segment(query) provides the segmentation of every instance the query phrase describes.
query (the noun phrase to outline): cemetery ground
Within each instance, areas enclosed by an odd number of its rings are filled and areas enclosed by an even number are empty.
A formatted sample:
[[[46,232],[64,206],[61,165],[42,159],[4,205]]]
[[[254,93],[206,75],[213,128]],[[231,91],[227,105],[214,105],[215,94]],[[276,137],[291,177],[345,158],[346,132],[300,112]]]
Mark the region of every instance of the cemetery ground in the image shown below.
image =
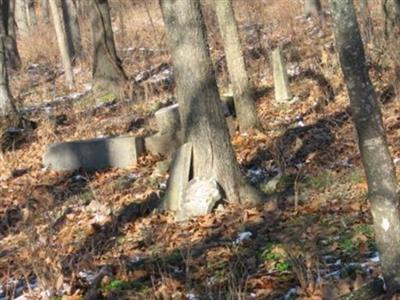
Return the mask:
[[[168,157],[146,153],[139,157],[138,162],[127,167],[93,171],[55,172],[44,167],[42,158],[48,146],[56,142],[88,139],[104,136],[125,136],[148,137],[159,131],[153,114],[161,108],[174,103],[167,53],[153,44],[152,29],[143,30],[148,36],[142,39],[140,47],[119,47],[124,67],[133,78],[120,97],[109,95],[94,95],[89,84],[91,77],[85,62],[78,62],[74,69],[77,84],[72,94],[63,87],[63,74],[54,58],[21,53],[27,62],[21,72],[11,74],[12,91],[27,118],[37,123],[37,128],[30,132],[13,134],[19,135],[2,155],[0,169],[0,299],[12,299],[24,294],[35,299],[51,294],[54,299],[180,299],[336,299],[372,282],[380,273],[367,197],[367,188],[348,108],[348,100],[334,48],[330,22],[321,30],[312,22],[292,17],[294,27],[292,34],[256,25],[241,24],[245,54],[257,98],[257,109],[264,131],[251,130],[246,133],[233,132],[232,142],[243,173],[250,182],[265,193],[266,204],[255,207],[247,207],[223,202],[210,214],[179,223],[167,212],[159,211],[158,206],[165,192],[168,176]],[[400,133],[399,102],[394,96],[390,64],[367,49],[371,61],[370,72],[381,102],[390,148],[396,163],[400,161],[399,137]],[[275,102],[272,72],[269,55],[270,49],[279,44],[283,46],[290,82],[290,91],[296,100],[287,105]],[[212,53],[222,95],[228,90],[222,48],[211,31]],[[257,31],[267,36],[259,42],[253,38]],[[126,46],[127,41],[117,40],[118,45]]]

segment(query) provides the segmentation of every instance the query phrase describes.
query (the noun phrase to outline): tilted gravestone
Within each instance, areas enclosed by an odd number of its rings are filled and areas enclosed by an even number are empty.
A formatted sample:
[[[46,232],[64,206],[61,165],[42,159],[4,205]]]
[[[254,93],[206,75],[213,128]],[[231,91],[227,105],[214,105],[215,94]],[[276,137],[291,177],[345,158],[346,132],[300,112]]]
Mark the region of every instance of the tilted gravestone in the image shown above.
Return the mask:
[[[174,212],[178,211],[183,198],[185,188],[189,180],[191,166],[192,152],[192,143],[184,143],[176,152],[174,156],[170,170],[171,170],[170,176],[167,183],[168,188],[166,192],[162,206],[163,209],[170,210]]]
[[[154,135],[145,138],[145,145],[146,151],[152,154],[166,156],[170,157],[182,144],[183,139],[181,131],[176,132],[161,134],[158,133]]]
[[[179,104],[175,104],[160,109],[156,112],[155,113],[156,122],[158,127],[158,132],[161,134],[169,133],[178,131],[181,127],[179,108]]]
[[[45,167],[57,171],[73,171],[81,168],[92,171],[115,167],[120,168],[126,167],[137,163],[138,157],[144,153],[144,145],[143,138],[139,137],[115,137],[113,138],[101,138],[77,141],[57,143],[49,146],[44,156],[43,161]]]
[[[289,90],[289,81],[286,66],[283,55],[282,51],[283,50],[279,47],[274,50],[272,54],[273,68],[274,83],[275,95],[275,100],[279,103],[287,103],[292,100],[292,96]]]
[[[162,108],[155,113],[156,122],[158,127],[158,131],[155,135],[145,138],[145,146],[146,150],[152,154],[157,154],[165,156],[170,156],[182,145],[183,139],[182,135],[179,108],[178,103],[170,106]]]

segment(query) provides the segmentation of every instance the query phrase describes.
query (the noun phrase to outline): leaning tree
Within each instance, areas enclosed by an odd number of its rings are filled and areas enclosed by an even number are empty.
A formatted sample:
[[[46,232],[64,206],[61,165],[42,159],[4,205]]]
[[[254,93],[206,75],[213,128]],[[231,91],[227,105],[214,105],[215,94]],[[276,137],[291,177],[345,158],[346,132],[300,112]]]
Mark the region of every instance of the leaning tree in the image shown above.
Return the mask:
[[[373,218],[376,242],[381,258],[382,271],[388,291],[392,292],[400,290],[400,225],[399,202],[399,189],[394,166],[387,143],[381,114],[374,88],[369,77],[363,45],[354,7],[353,0],[330,0],[335,23],[335,31],[336,45],[349,97],[353,120],[357,131],[359,147],[368,185],[368,196],[371,206],[371,211]]]
[[[232,83],[234,98],[234,104],[240,131],[244,131],[252,127],[258,127],[259,125],[256,111],[255,100],[250,85],[246,70],[245,63],[241,47],[239,35],[233,7],[232,0],[215,0],[214,4],[219,25],[223,41],[229,75]]]
[[[95,89],[109,90],[113,92],[118,91],[120,84],[126,81],[127,77],[122,67],[122,64],[117,55],[112,27],[111,23],[110,8],[107,0],[90,0],[90,13],[92,37],[93,49],[93,68],[92,72],[95,85]]]
[[[201,10],[200,0],[160,0],[163,17],[166,28],[168,44],[172,59],[176,84],[176,95],[178,100],[183,130],[184,142],[191,142],[193,151],[192,160],[191,178],[202,177],[215,179],[223,190],[227,199],[233,202],[260,201],[259,195],[252,187],[247,184],[242,176],[231,145],[229,133],[222,109],[219,103],[219,97],[215,75],[206,38],[206,29]]]
[[[0,0],[0,34],[3,38],[4,46],[6,50],[6,54],[7,64],[10,68],[16,70],[20,68],[21,62],[17,46],[16,38],[15,23],[14,15],[15,13],[15,0]]]

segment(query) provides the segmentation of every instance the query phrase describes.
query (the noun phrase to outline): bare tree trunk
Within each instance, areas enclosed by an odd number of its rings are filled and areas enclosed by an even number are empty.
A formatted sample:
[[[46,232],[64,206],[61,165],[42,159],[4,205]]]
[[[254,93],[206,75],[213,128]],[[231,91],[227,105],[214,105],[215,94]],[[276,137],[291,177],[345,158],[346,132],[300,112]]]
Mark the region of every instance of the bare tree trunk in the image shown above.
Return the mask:
[[[387,45],[387,52],[394,66],[395,75],[396,77],[395,82],[396,80],[395,86],[397,95],[399,95],[400,85],[400,42],[399,38],[400,26],[400,0],[383,0],[382,5],[384,15],[385,25],[385,37]]]
[[[18,115],[12,99],[9,89],[8,75],[7,71],[6,62],[6,56],[4,44],[4,38],[0,35],[0,117],[3,117],[11,115]]]
[[[247,184],[242,176],[230,143],[230,138],[227,125],[221,108],[215,76],[206,39],[206,30],[200,6],[200,0],[160,0],[164,21],[167,31],[167,38],[174,68],[176,83],[176,93],[179,105],[183,127],[185,142],[191,142],[193,146],[192,167],[192,178],[199,177],[212,178],[216,180],[224,192],[228,200],[234,202],[242,202],[249,201],[256,202],[260,200],[258,193]]]
[[[367,44],[368,42],[373,41],[374,35],[374,28],[369,5],[368,0],[361,0],[360,3],[360,10],[361,18],[363,25],[365,40]]]
[[[15,14],[17,27],[20,34],[26,34],[29,30],[28,20],[26,6],[26,0],[16,0]]]
[[[232,0],[215,0],[214,3],[219,25],[223,40],[229,74],[232,83],[234,95],[234,102],[240,130],[245,131],[250,128],[259,126],[254,98],[251,89],[241,48],[240,39],[232,5]]]
[[[70,56],[72,59],[80,56],[82,52],[81,38],[79,22],[77,9],[75,1],[71,0],[61,0],[61,5],[66,34],[68,42]]]
[[[67,40],[64,29],[62,28],[63,24],[61,18],[58,8],[57,2],[55,2],[59,0],[49,0],[51,12],[56,33],[60,52],[62,60],[65,73],[66,81],[69,88],[72,89],[74,85],[74,81],[73,76],[71,59],[68,52]]]
[[[2,22],[2,26],[0,26],[0,34],[3,38],[4,45],[6,50],[6,55],[7,65],[12,69],[16,70],[20,68],[21,64],[20,58],[17,46],[16,39],[15,25],[14,16],[15,4],[15,0],[11,0],[7,1],[3,0],[0,0],[0,5],[1,9],[0,16],[0,22]]]
[[[49,0],[41,0],[41,5],[40,3],[41,9],[41,16],[43,20],[45,23],[49,23]]]
[[[323,18],[323,14],[322,7],[320,0],[305,0],[304,9],[304,16],[307,18],[314,16],[314,17],[318,17],[321,19]]]
[[[33,0],[27,0],[27,4],[26,6],[28,19],[28,23],[31,28],[37,24],[36,12],[35,7],[35,1]]]
[[[109,5],[107,0],[90,0],[91,8],[90,6],[93,50],[93,78],[95,82],[95,87],[102,87],[102,89],[109,89],[115,92],[119,87],[122,82],[126,81],[127,78],[125,74],[120,60],[117,55],[111,23],[110,10]]]
[[[353,118],[358,135],[358,141],[363,164],[367,178],[369,197],[374,224],[376,242],[381,258],[381,262],[384,279],[389,292],[400,290],[400,225],[399,202],[399,189],[394,167],[388,147],[380,110],[375,91],[368,74],[363,46],[352,0],[330,0],[335,23],[335,31],[336,43],[343,73],[347,86]]]

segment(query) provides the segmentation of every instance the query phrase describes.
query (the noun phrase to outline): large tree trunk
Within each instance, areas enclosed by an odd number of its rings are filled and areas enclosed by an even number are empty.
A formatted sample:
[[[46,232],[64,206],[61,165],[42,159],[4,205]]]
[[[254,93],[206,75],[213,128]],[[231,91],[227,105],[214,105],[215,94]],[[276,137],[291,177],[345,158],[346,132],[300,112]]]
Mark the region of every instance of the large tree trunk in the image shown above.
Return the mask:
[[[71,0],[61,0],[61,5],[65,27],[66,34],[68,42],[69,49],[69,53],[71,58],[75,58],[80,56],[82,51],[81,38],[79,22],[77,9],[75,1]]]
[[[336,44],[349,96],[353,119],[357,130],[359,146],[363,164],[367,178],[369,197],[374,224],[376,243],[380,254],[383,274],[387,288],[392,292],[400,289],[400,234],[399,191],[394,167],[388,147],[379,106],[378,105],[375,91],[368,74],[363,46],[352,0],[331,0],[331,6],[335,21],[335,30]]]
[[[50,0],[50,7],[57,38],[58,43],[64,69],[67,84],[70,89],[73,88],[74,84],[71,59],[68,52],[67,40],[65,32],[63,28],[63,22],[62,22],[57,3],[58,0]]]
[[[304,7],[304,16],[307,18],[312,16],[321,18],[323,17],[322,6],[320,0],[305,0]]]
[[[0,6],[1,10],[0,15],[0,21],[2,24],[0,27],[0,35],[3,36],[3,40],[6,52],[7,65],[12,69],[16,70],[20,68],[21,64],[20,58],[17,46],[16,40],[15,23],[14,18],[15,4],[15,0],[10,0],[8,1],[4,0],[0,0]]]
[[[125,74],[120,60],[117,55],[111,23],[110,10],[109,5],[107,0],[90,0],[91,5],[90,9],[93,49],[93,79],[95,83],[95,87],[102,87],[104,89],[109,89],[112,91],[116,91],[121,83],[125,81],[127,78]]]
[[[6,56],[4,44],[4,37],[0,36],[0,117],[3,117],[11,115],[16,115],[17,113],[16,109],[13,102],[9,89],[8,75],[7,71],[6,62]]]
[[[226,57],[228,69],[233,88],[235,108],[240,130],[244,131],[252,127],[256,127],[259,126],[254,99],[247,74],[244,60],[241,48],[240,39],[232,5],[232,0],[215,0],[214,3],[219,24],[220,30],[222,35]]]
[[[176,81],[176,94],[179,104],[184,134],[184,142],[191,142],[193,146],[192,167],[191,178],[202,177],[215,179],[223,190],[228,200],[234,202],[259,201],[259,194],[247,184],[241,174],[231,145],[228,129],[221,106],[214,72],[206,39],[206,31],[200,6],[200,0],[160,0],[165,25],[167,32],[167,38],[174,68],[174,74]]]

